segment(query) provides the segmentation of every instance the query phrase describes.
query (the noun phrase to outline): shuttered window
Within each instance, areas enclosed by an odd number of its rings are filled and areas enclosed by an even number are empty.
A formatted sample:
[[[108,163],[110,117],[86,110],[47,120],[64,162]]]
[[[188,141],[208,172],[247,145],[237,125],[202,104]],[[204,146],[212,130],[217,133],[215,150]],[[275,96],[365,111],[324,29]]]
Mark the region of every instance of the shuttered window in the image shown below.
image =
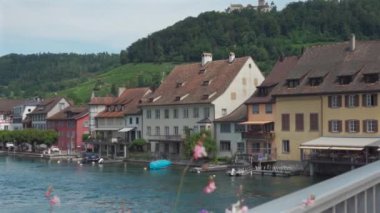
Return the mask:
[[[310,131],[318,131],[319,129],[319,124],[318,113],[310,113]]]
[[[289,131],[290,129],[290,123],[289,116],[290,118],[289,114],[282,114],[282,131]]]
[[[329,126],[328,124],[329,128],[329,132],[336,133],[342,132],[342,121],[340,120],[331,120],[328,122]]]
[[[364,120],[363,123],[363,130],[368,133],[374,133],[378,132],[378,121],[376,120]]]
[[[328,96],[328,106],[331,108],[338,108],[342,106],[342,99],[341,101],[342,97],[339,95],[335,95],[331,96]]]
[[[297,113],[296,116],[296,131],[303,131],[304,129],[304,115],[300,113]]]
[[[360,131],[360,125],[359,120],[346,120],[345,123],[345,128],[346,132],[353,133],[361,132]]]
[[[364,94],[362,98],[362,105],[365,107],[372,107],[377,106],[377,94]]]
[[[345,107],[349,108],[358,107],[359,105],[359,96],[357,95],[346,95],[345,98]]]

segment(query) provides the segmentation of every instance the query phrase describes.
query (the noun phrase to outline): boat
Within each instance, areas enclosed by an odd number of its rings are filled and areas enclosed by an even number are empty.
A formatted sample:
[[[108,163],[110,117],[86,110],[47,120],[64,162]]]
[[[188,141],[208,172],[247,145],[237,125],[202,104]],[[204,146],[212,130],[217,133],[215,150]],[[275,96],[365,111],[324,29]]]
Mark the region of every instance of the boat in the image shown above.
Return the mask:
[[[167,167],[171,165],[172,163],[171,161],[167,160],[155,160],[157,161],[153,161],[149,163],[149,169],[153,170],[162,169]]]
[[[233,168],[232,169],[227,171],[226,174],[230,176],[243,176],[249,174],[250,174],[250,170],[242,168],[237,169]]]

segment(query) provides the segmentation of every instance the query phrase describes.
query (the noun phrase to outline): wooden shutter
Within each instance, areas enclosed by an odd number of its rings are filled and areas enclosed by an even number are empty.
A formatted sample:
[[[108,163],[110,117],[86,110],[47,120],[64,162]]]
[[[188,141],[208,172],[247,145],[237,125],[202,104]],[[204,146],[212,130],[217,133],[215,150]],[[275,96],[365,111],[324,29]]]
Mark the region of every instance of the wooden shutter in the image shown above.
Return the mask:
[[[355,120],[354,123],[355,128],[356,132],[360,132],[360,121],[359,120]]]
[[[338,101],[337,106],[340,107],[342,106],[342,96],[338,95],[340,96],[337,96],[337,103]]]
[[[329,132],[332,132],[332,121],[330,121],[332,120],[328,121],[328,126]]]
[[[289,119],[289,114],[282,114],[282,131],[288,131],[290,130],[289,123],[290,122]]]
[[[349,120],[346,120],[345,123],[345,131],[348,132],[349,132]]]
[[[342,122],[340,119],[338,122],[337,120],[338,126],[338,131],[341,132],[342,132]]]
[[[357,108],[359,105],[359,95],[355,95],[354,98],[354,103]]]
[[[365,107],[367,106],[366,101],[366,96],[364,93],[362,96],[362,106]]]
[[[349,95],[345,95],[344,98],[345,103],[345,107],[349,107]]]
[[[373,94],[373,106],[377,106],[377,94]]]
[[[332,106],[332,96],[328,96],[328,107],[331,108]]]
[[[304,129],[304,119],[303,114],[299,113],[300,114],[296,114],[296,131],[303,131]]]
[[[368,120],[363,120],[363,132],[368,132],[367,125]]]
[[[373,120],[374,132],[378,132],[378,120]]]
[[[310,130],[313,131],[318,131],[319,129],[318,117],[318,113],[311,113],[310,116]]]

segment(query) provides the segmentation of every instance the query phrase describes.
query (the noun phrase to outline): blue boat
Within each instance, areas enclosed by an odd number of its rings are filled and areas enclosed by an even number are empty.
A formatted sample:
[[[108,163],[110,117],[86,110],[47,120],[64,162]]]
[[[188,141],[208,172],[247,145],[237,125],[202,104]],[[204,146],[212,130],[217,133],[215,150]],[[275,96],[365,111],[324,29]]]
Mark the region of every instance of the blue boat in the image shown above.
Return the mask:
[[[149,168],[152,170],[162,169],[167,167],[171,165],[172,163],[171,161],[167,160],[155,160],[157,161],[153,161],[149,163]]]

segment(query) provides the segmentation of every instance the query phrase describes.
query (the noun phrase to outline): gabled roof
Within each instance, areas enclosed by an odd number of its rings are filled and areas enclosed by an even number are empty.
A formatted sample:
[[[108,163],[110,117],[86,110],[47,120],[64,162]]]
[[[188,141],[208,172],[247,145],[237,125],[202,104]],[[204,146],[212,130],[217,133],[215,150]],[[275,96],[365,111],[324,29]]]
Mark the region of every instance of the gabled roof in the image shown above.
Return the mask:
[[[242,122],[247,120],[247,106],[244,104],[241,105],[229,114],[225,116],[215,120],[214,122]]]
[[[281,84],[281,87],[272,94],[275,95],[296,95],[317,94],[336,93],[361,92],[380,91],[380,84],[379,82],[368,84],[363,81],[363,74],[380,73],[380,41],[356,41],[356,46],[355,50],[351,51],[350,46],[350,42],[344,42],[328,45],[316,46],[308,48],[300,58],[296,66],[292,69],[287,78],[288,80],[293,79],[299,80],[300,85],[293,88],[287,88],[285,79]],[[337,79],[341,76],[351,76],[353,79],[351,83],[343,85],[338,84]],[[308,83],[310,78],[322,78],[323,80],[319,86],[310,86]]]
[[[55,98],[50,98],[43,101],[37,104],[37,107],[30,113],[28,114],[43,114],[47,113],[62,99],[64,98],[62,97],[53,97]]]
[[[116,98],[117,97],[113,97],[110,96],[106,97],[96,97],[92,98],[88,104],[91,105],[108,105],[112,103]]]
[[[111,112],[106,110],[98,114],[96,117],[100,118],[115,117],[124,117],[124,115],[126,115],[139,114],[141,109],[140,110],[139,105],[142,100],[150,91],[151,90],[147,87],[142,87],[144,88],[133,88],[127,89],[118,97],[111,103],[106,105],[109,106],[124,106],[124,110],[116,110]]]
[[[59,112],[48,118],[48,120],[76,120],[81,118],[89,114],[89,111],[87,107],[79,106],[73,106],[66,108],[66,109]]]
[[[245,102],[245,104],[264,103],[268,103],[273,101],[272,92],[278,87],[282,87],[278,84],[285,79],[286,79],[291,70],[294,68],[298,61],[298,57],[296,56],[289,56],[291,57],[286,57],[277,61],[271,72],[269,74],[261,84],[258,88],[265,88],[269,91],[268,92],[266,96],[259,96],[260,89],[257,89],[253,95]]]
[[[13,108],[14,107],[21,104],[25,102],[25,100],[20,100],[4,99],[0,99],[0,112],[12,112]]]
[[[168,105],[191,104],[195,104],[210,103],[218,97],[223,94],[243,66],[251,57],[243,57],[241,58],[237,58],[231,63],[226,60],[220,60],[208,62],[204,67],[199,63],[185,64],[176,66],[155,91],[149,96],[147,98],[154,101],[146,101],[141,104],[144,105]],[[204,85],[204,81],[208,81],[211,83]]]

